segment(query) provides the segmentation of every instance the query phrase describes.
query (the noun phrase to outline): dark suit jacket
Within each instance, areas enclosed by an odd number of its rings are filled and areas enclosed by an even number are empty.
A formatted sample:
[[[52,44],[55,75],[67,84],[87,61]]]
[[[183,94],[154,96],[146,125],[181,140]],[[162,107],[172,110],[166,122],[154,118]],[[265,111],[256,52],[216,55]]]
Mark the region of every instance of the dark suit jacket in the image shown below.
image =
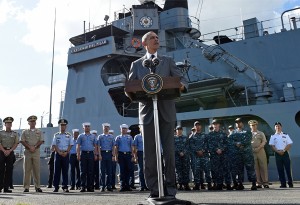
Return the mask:
[[[160,59],[160,63],[156,68],[155,73],[162,77],[173,76],[180,77],[180,81],[184,84],[186,89],[188,86],[187,79],[184,77],[172,58],[166,56],[162,56],[158,55],[158,59]],[[158,105],[159,119],[162,119],[167,122],[176,121],[176,113],[175,104],[174,100],[159,100]],[[140,124],[149,124],[153,118],[153,101],[139,101],[139,116]],[[132,63],[129,75],[129,80],[142,79],[145,75],[150,73],[149,68],[143,67],[142,62],[147,58],[146,55]]]

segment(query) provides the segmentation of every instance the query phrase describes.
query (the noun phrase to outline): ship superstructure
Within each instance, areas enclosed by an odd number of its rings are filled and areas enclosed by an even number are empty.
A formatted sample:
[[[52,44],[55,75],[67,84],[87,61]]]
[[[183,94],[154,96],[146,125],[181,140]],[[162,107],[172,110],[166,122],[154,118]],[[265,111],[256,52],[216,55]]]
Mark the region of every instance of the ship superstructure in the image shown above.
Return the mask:
[[[290,135],[294,142],[291,155],[294,164],[298,164],[300,160],[300,151],[296,149],[300,144],[300,140],[297,136],[299,132],[300,120],[300,66],[298,58],[300,51],[300,29],[296,28],[300,18],[293,17],[288,20],[289,24],[282,22],[280,32],[272,33],[269,26],[263,27],[270,22],[262,22],[255,18],[244,20],[241,28],[244,32],[238,36],[234,30],[238,27],[222,31],[202,35],[198,29],[193,27],[193,20],[189,15],[188,4],[187,0],[166,0],[163,9],[152,1],[141,1],[141,5],[134,5],[125,12],[116,14],[116,18],[112,23],[86,30],[81,34],[70,39],[72,46],[69,50],[68,59],[68,76],[62,112],[62,117],[68,119],[70,128],[81,128],[83,122],[87,121],[91,122],[93,129],[101,130],[101,124],[108,121],[117,134],[120,123],[126,123],[132,125],[138,125],[138,102],[132,102],[124,95],[124,85],[129,73],[131,62],[146,54],[141,43],[141,36],[150,30],[158,33],[161,47],[159,52],[164,55],[171,56],[179,67],[189,80],[189,92],[176,99],[177,115],[177,124],[181,124],[188,134],[195,120],[201,120],[206,128],[214,118],[222,119],[224,128],[233,123],[236,117],[243,117],[245,123],[252,118],[258,120],[260,130],[264,132],[268,138],[273,134],[275,121],[283,122],[283,130]],[[269,150],[270,157],[270,177],[276,179],[276,170],[272,157],[273,152]],[[300,170],[294,167],[293,173],[295,179],[300,179]]]

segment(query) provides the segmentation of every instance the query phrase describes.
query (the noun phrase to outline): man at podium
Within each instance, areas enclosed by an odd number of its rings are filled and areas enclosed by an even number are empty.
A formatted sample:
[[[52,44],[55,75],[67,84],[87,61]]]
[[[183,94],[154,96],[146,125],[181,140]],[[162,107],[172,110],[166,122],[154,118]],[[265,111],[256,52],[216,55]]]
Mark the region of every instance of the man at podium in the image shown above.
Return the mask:
[[[180,88],[181,92],[186,92],[188,87],[187,80],[181,72],[179,68],[177,68],[173,59],[169,57],[158,55],[157,51],[160,46],[158,35],[151,31],[142,36],[142,44],[147,51],[145,55],[132,63],[129,75],[129,81],[139,79],[143,79],[143,77],[151,72],[155,73],[162,77],[169,77],[171,76],[180,78],[181,86]],[[175,180],[175,174],[174,137],[173,139],[176,119],[176,109],[174,100],[168,100],[164,99],[157,102],[159,121],[159,131],[161,139],[162,149],[164,161],[164,175],[165,179],[164,186],[164,195],[168,197],[175,198],[176,193]],[[151,192],[149,198],[155,198],[159,196],[157,164],[155,137],[155,132],[153,108],[153,103],[150,97],[149,100],[139,100],[139,122],[142,126],[141,127],[142,134],[144,137],[144,151],[145,179],[147,186]],[[155,59],[159,62],[153,62],[154,66],[150,66],[151,70],[145,64],[145,60],[150,60]]]

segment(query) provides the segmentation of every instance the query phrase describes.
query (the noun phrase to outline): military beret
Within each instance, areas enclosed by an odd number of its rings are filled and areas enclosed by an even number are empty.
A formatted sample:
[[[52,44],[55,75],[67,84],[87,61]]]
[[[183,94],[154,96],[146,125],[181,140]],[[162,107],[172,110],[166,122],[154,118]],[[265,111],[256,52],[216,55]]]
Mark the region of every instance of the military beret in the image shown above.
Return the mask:
[[[75,132],[79,132],[79,129],[72,129],[73,134]]]
[[[11,117],[7,117],[5,118],[4,118],[3,122],[6,123],[11,123],[15,120]]]
[[[275,122],[274,126],[277,125],[278,125],[282,126],[283,125],[279,122]]]
[[[128,129],[129,128],[127,124],[121,124],[120,127],[121,129],[124,128]]]
[[[212,122],[212,124],[220,124],[220,120],[216,119],[215,118]]]
[[[249,123],[247,124],[251,125],[255,125],[256,124],[257,126],[258,122],[255,120],[251,120],[247,122]]]
[[[105,126],[110,127],[110,124],[108,123],[103,123],[102,126],[105,127]]]
[[[242,118],[237,118],[236,117],[235,122],[242,122]]]
[[[61,119],[58,121],[58,125],[59,124],[67,125],[68,123],[69,122],[65,119]]]
[[[202,124],[198,121],[195,121],[194,124],[195,127],[197,124],[200,125]]]
[[[182,126],[178,125],[177,127],[176,125],[176,130],[180,130],[178,129],[182,130]]]
[[[228,128],[229,129],[234,129],[233,125],[229,125]]]
[[[89,122],[85,122],[81,124],[84,126],[90,126],[92,124]]]
[[[28,122],[36,121],[37,120],[37,116],[31,115],[33,116],[29,116],[27,119]]]
[[[89,132],[93,133],[91,134],[97,134],[97,130],[93,130]]]

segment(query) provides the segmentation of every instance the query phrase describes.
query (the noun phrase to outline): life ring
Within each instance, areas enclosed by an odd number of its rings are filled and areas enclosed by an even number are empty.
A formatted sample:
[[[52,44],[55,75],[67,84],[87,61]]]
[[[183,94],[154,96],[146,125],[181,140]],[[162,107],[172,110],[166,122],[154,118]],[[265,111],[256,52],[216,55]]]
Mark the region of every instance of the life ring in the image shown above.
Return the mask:
[[[131,42],[132,46],[137,49],[138,48],[141,46],[141,42],[140,41],[138,38],[133,38]]]

